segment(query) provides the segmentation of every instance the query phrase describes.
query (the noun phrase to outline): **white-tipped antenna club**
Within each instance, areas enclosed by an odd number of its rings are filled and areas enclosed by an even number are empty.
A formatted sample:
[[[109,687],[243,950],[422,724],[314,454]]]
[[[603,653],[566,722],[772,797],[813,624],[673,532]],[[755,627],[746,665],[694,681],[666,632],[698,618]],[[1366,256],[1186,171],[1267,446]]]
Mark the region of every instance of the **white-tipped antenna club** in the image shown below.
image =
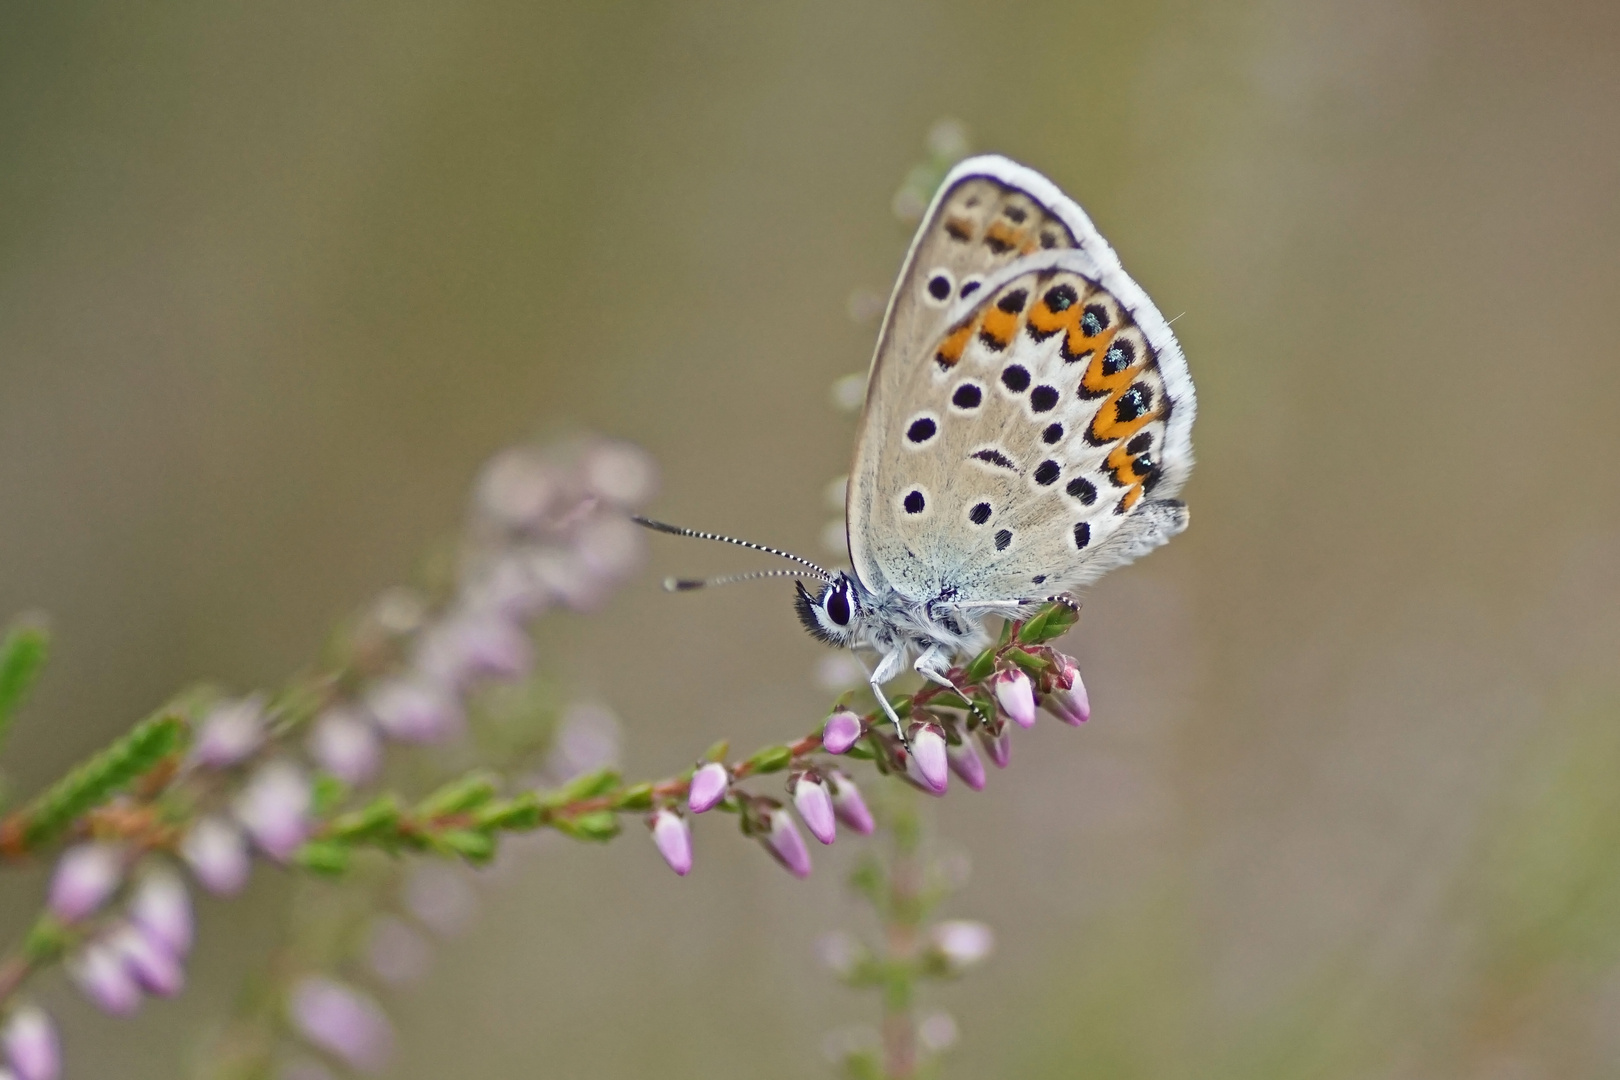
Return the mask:
[[[722,542],[775,555],[799,564],[811,571],[811,575],[790,571],[770,571],[739,575],[707,581],[683,579],[667,579],[664,587],[670,591],[684,591],[703,587],[707,584],[720,584],[759,577],[814,576],[825,582],[835,580],[830,572],[807,559],[776,548],[732,537],[672,525],[637,515],[632,518],[638,525],[672,535]]]

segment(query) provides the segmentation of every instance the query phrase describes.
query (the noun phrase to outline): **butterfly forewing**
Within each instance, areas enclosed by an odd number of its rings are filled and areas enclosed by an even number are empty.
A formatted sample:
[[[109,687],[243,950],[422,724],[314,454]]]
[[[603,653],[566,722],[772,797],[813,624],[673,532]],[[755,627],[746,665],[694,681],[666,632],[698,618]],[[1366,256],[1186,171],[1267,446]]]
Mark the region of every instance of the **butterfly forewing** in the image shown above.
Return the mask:
[[[1190,466],[1191,383],[1169,330],[1080,210],[1038,176],[1000,159],[978,159],[997,174],[950,180],[923,225],[898,285],[869,384],[869,399],[849,496],[850,547],[857,571],[870,586],[881,580],[913,599],[1008,600],[1073,588],[1167,539],[1185,523],[1179,507],[1153,498],[1175,492]],[[955,288],[946,303],[930,309],[931,283],[948,276]]]

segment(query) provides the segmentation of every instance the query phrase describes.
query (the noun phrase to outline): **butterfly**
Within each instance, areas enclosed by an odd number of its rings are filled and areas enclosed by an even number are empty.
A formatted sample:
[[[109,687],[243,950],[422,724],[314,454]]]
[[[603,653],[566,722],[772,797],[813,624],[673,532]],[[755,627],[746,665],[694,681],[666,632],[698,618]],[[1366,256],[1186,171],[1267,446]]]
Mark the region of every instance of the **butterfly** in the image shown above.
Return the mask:
[[[965,159],[946,175],[910,246],[884,317],[868,379],[845,504],[851,571],[833,572],[777,548],[638,519],[661,531],[734,543],[793,559],[801,568],[665,584],[679,590],[756,577],[793,576],[819,579],[818,592],[796,583],[795,609],[808,632],[824,642],[869,654],[871,689],[898,731],[904,732],[881,687],[911,666],[926,679],[949,687],[952,662],[988,644],[987,618],[1018,619],[1162,545],[1188,525],[1186,505],[1175,499],[1193,465],[1191,434],[1197,399],[1185,359],[1170,326],[1081,208],[1045,177],[1002,156]]]

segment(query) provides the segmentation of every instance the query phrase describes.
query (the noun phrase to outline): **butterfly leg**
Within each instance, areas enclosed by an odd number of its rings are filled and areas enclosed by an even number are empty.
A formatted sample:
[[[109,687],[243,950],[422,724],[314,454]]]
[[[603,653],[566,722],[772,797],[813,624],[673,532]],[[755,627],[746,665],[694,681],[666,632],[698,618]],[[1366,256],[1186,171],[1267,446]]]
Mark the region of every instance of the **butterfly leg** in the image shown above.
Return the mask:
[[[983,721],[989,723],[989,718],[985,717],[972,697],[949,678],[949,667],[952,654],[944,645],[933,645],[920,656],[914,665],[914,669],[925,678],[954,691],[968,703],[970,709]]]
[[[903,746],[910,746],[899,717],[889,702],[882,685],[899,674],[904,664],[906,654],[904,648],[898,648],[886,654],[871,673],[869,681],[873,693],[881,708],[892,722]]]

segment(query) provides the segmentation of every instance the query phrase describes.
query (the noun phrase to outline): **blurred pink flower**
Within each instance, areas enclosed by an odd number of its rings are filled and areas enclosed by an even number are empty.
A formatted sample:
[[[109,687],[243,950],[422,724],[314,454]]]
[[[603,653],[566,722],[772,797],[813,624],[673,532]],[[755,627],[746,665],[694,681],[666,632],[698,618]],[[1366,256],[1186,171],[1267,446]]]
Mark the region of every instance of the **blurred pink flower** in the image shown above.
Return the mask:
[[[97,941],[89,944],[68,960],[67,969],[69,977],[94,1004],[107,1013],[117,1016],[129,1016],[138,1011],[142,998],[141,990],[119,955],[105,943]]]
[[[184,988],[184,971],[179,959],[133,924],[125,923],[114,927],[104,940],[104,944],[120,961],[128,973],[143,990],[162,997],[173,997]]]
[[[316,719],[307,743],[309,752],[319,766],[350,786],[362,785],[374,776],[381,764],[382,754],[381,739],[371,722],[355,709],[336,707],[324,712]]]
[[[426,679],[401,676],[382,681],[366,697],[367,707],[385,733],[391,738],[410,743],[440,743],[458,738],[465,730],[465,718],[461,705],[450,693]]]
[[[210,768],[227,768],[245,760],[262,745],[266,735],[263,697],[256,695],[245,698],[223,701],[213,707],[201,723],[189,756],[195,764]]]
[[[356,1071],[374,1073],[385,1067],[392,1054],[394,1035],[391,1023],[377,1004],[369,997],[333,979],[318,975],[305,977],[294,986],[289,996],[289,1017],[302,1035],[312,1044],[335,1055]]]
[[[181,842],[181,854],[201,884],[216,895],[233,895],[243,887],[249,875],[251,863],[244,835],[236,825],[220,817],[206,816],[197,821],[186,833]]]
[[[0,1034],[11,1068],[18,1080],[58,1080],[61,1074],[61,1056],[60,1043],[56,1028],[49,1015],[40,1006],[24,1004],[14,1009]]]
[[[310,827],[309,815],[313,796],[309,777],[301,767],[289,760],[270,761],[256,770],[233,802],[233,812],[264,853],[284,862],[307,838]]]
[[[778,809],[771,813],[768,833],[763,839],[764,846],[791,874],[800,879],[808,877],[812,868],[809,852],[791,816],[784,810]]]
[[[948,745],[947,754],[950,769],[973,790],[980,791],[986,786],[986,775],[983,763],[970,742],[965,740],[959,744]]]
[[[952,969],[963,969],[980,963],[989,957],[994,947],[994,932],[989,926],[981,922],[969,920],[946,920],[934,925],[929,932],[930,943]]]
[[[875,825],[873,818],[862,797],[856,784],[841,772],[834,770],[827,775],[832,789],[832,798],[835,816],[848,828],[860,835],[869,835],[874,831]]]
[[[910,751],[906,761],[908,775],[931,793],[938,795],[946,791],[948,784],[948,759],[945,739],[939,726],[930,722],[913,726],[910,733]]]
[[[146,870],[136,886],[128,908],[129,916],[142,932],[177,958],[185,958],[193,942],[194,923],[190,895],[181,877],[166,867],[153,867]]]
[[[48,903],[52,914],[62,922],[73,923],[94,913],[108,900],[121,883],[124,872],[124,853],[120,846],[102,842],[89,842],[68,848],[59,859],[50,886]]]

